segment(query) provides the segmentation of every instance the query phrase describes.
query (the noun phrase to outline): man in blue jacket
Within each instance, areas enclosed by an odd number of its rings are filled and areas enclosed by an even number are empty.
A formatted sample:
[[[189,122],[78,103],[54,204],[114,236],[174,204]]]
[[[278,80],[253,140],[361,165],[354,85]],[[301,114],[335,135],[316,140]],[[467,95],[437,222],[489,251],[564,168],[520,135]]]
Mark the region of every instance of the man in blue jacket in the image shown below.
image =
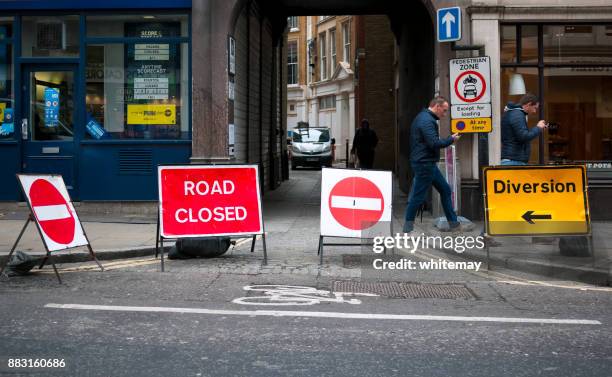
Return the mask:
[[[461,137],[457,133],[443,139],[439,139],[438,121],[447,114],[449,106],[448,101],[442,97],[436,97],[431,100],[427,109],[423,109],[416,117],[411,125],[410,140],[411,164],[414,176],[405,215],[404,233],[410,233],[414,228],[414,220],[418,209],[424,203],[428,190],[433,185],[439,193],[444,211],[451,230],[458,229],[460,224],[457,220],[457,216],[453,208],[450,187],[438,168],[437,164],[440,158],[440,149],[448,147]]]
[[[539,136],[543,129],[547,128],[547,124],[544,120],[540,120],[535,127],[529,129],[527,123],[527,118],[529,113],[536,113],[539,106],[539,101],[538,97],[532,94],[526,94],[519,100],[518,104],[508,103],[504,110],[501,125],[501,165],[527,165],[530,155],[530,145],[531,141]]]

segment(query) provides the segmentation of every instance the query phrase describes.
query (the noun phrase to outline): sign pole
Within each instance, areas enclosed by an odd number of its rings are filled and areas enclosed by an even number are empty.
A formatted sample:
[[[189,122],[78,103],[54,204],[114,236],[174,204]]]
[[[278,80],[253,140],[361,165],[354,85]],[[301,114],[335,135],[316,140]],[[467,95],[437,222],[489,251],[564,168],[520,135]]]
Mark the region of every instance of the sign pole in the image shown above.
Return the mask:
[[[158,256],[159,245],[160,233],[160,213],[159,206],[158,204],[157,217],[157,223],[156,238],[155,255],[156,260]]]
[[[8,255],[6,263],[1,267],[0,272],[1,276],[3,272],[6,267],[10,261],[10,259],[15,249],[26,229],[28,225],[31,220],[31,213],[26,220],[26,221],[19,234]]]
[[[163,242],[164,238],[162,237],[160,237],[161,251],[160,249],[161,263],[161,272],[164,272],[164,244]]]

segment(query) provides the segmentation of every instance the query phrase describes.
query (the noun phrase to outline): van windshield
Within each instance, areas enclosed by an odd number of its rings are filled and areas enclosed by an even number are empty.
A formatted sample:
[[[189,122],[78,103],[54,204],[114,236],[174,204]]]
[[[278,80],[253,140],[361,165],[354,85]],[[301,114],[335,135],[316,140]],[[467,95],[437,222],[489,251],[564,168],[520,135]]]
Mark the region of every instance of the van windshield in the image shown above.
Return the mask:
[[[326,142],[330,141],[329,129],[317,129],[311,128],[307,129],[303,128],[301,129],[295,129],[293,132],[293,141],[299,143]]]

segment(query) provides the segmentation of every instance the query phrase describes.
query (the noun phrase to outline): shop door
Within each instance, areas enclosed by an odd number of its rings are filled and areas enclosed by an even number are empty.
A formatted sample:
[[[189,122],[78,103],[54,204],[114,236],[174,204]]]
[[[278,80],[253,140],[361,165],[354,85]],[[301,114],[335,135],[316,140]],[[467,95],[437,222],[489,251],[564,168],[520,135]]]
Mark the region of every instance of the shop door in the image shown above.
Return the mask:
[[[23,172],[28,173],[58,174],[62,176],[72,198],[79,197],[76,191],[75,160],[75,126],[77,119],[77,114],[75,110],[75,96],[77,72],[77,67],[73,65],[40,65],[22,65],[22,87],[21,126],[23,146]]]

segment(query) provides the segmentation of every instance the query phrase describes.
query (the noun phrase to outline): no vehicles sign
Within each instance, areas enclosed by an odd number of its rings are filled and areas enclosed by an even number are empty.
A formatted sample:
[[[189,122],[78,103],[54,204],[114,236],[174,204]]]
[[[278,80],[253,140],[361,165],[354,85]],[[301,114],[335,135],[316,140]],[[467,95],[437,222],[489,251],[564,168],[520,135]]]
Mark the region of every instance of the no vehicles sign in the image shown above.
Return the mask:
[[[160,235],[169,238],[216,236],[228,235],[263,234],[263,227],[259,183],[258,165],[203,166],[185,165],[187,166],[160,166],[158,170],[160,211]]]
[[[88,245],[87,239],[72,203],[62,177],[58,175],[36,175],[18,174],[18,178],[44,242],[49,252]]]
[[[558,166],[493,167],[484,168],[486,229],[489,235],[569,235],[590,233],[590,223],[586,179],[586,167],[578,165]]]
[[[321,236],[354,237],[362,237],[362,232],[372,228],[379,222],[391,222],[392,179],[391,172],[383,171],[371,171],[340,169],[332,169],[324,168],[322,174],[321,209]]]
[[[449,61],[451,102],[451,115],[452,119],[451,128],[453,132],[491,132],[491,122],[484,119],[491,118],[491,93],[490,70],[490,58],[486,57],[481,57],[458,59],[453,59]],[[469,119],[479,119],[479,122],[470,122]]]

